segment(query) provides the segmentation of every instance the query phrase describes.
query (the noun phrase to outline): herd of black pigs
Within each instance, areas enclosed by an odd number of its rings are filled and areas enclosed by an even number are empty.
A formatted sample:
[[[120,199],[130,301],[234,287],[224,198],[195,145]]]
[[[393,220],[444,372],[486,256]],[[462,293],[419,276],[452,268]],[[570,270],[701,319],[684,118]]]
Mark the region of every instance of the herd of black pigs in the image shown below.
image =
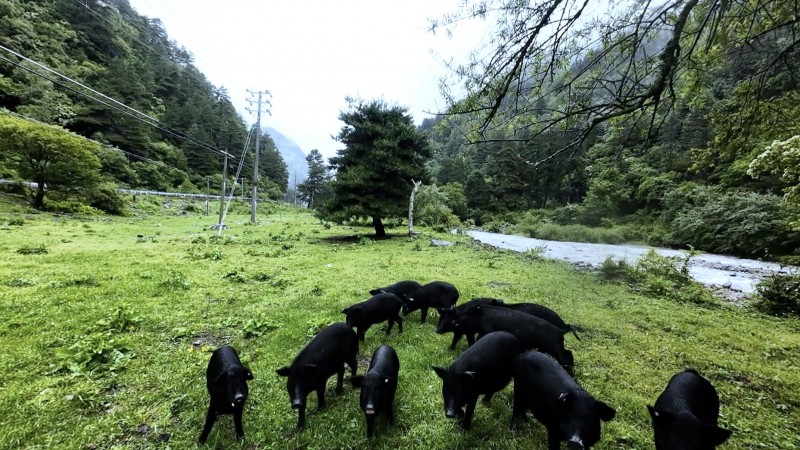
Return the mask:
[[[299,353],[290,366],[277,369],[277,375],[287,378],[287,388],[292,408],[298,410],[297,431],[305,427],[306,397],[315,390],[319,409],[324,407],[326,383],[332,375],[337,374],[336,394],[342,391],[346,364],[351,370],[351,383],[360,390],[360,406],[365,414],[368,438],[373,435],[375,416],[382,413],[390,424],[394,421],[393,405],[400,369],[399,357],[391,346],[381,345],[374,351],[366,375],[356,375],[358,346],[371,326],[387,321],[387,336],[395,325],[402,334],[403,317],[419,309],[424,324],[429,308],[435,308],[440,315],[436,333],[454,333],[450,349],[465,335],[470,346],[448,367],[431,367],[441,379],[446,418],[457,419],[464,430],[470,429],[478,397],[482,394],[486,401],[514,380],[511,427],[530,410],[547,431],[548,450],[557,450],[565,440],[570,450],[590,449],[600,439],[601,423],[614,419],[616,411],[581,388],[574,378],[572,353],[564,348],[564,335],[570,332],[580,340],[574,327],[564,322],[556,312],[544,306],[530,303],[507,304],[498,299],[478,298],[456,306],[460,292],[451,284],[440,280],[423,285],[414,281],[403,281],[370,291],[372,298],[344,309],[347,323],[334,323],[321,330]],[[710,450],[726,441],[732,432],[717,426],[720,399],[713,385],[694,370],[686,370],[673,376],[653,406],[647,406],[651,416],[656,450]],[[254,379],[250,370],[242,365],[235,350],[228,345],[213,351],[206,373],[210,402],[200,442],[205,442],[218,414],[233,414],[237,439],[243,439],[242,414],[248,394],[247,380]]]

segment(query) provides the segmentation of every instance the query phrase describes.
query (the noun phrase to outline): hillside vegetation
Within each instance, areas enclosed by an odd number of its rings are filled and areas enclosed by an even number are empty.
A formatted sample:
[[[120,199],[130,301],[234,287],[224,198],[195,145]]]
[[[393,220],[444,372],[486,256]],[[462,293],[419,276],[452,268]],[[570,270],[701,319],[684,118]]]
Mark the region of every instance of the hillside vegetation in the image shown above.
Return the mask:
[[[567,265],[483,247],[462,235],[441,235],[426,229],[411,242],[401,229],[386,228],[391,239],[372,241],[363,228],[322,223],[304,210],[265,204],[259,223],[249,226],[245,207],[236,207],[221,237],[207,227],[216,220],[200,214],[201,205],[141,197],[126,200],[133,215],[124,218],[60,216],[36,212],[5,195],[0,200],[3,233],[0,239],[0,374],[0,448],[194,448],[200,432],[207,404],[205,369],[212,350],[223,344],[233,344],[254,374],[244,416],[245,448],[368,448],[357,391],[347,386],[342,396],[330,396],[326,410],[315,411],[315,393],[310,396],[306,430],[297,434],[284,379],[275,375],[323,325],[343,320],[342,308],[366,298],[369,289],[404,279],[450,281],[460,289],[462,301],[478,296],[500,297],[509,302],[533,301],[549,306],[578,327],[582,341],[566,335],[566,346],[575,353],[577,379],[588,391],[618,410],[616,419],[604,425],[598,449],[652,449],[652,431],[646,405],[653,403],[673,373],[693,367],[715,384],[721,399],[720,425],[734,431],[725,449],[754,448],[791,449],[800,447],[796,431],[800,418],[800,322],[796,319],[777,319],[751,310],[719,305],[700,306],[632,293],[625,285],[601,283],[595,274],[577,273]],[[418,312],[408,317],[402,334],[383,335],[384,325],[371,328],[359,352],[359,373],[365,372],[371,352],[383,342],[396,347],[401,363],[395,426],[379,421],[372,448],[470,448],[545,449],[544,429],[533,420],[514,432],[509,431],[512,391],[510,386],[477,407],[472,431],[466,433],[444,416],[440,380],[429,367],[449,365],[465,347],[449,350],[450,335],[435,335],[433,323],[420,324]],[[230,416],[223,416],[212,431],[207,448],[238,448]],[[452,247],[429,247],[432,237],[456,242]]]

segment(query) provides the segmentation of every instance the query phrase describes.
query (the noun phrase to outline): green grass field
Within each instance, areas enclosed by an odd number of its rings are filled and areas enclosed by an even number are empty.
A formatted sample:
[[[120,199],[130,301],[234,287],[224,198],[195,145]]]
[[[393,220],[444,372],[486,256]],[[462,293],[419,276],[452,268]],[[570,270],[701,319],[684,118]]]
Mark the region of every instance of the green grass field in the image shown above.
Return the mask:
[[[67,217],[35,212],[8,197],[0,197],[0,448],[194,448],[203,423],[207,400],[204,372],[212,350],[223,343],[233,345],[254,374],[244,416],[245,444],[235,441],[232,419],[223,415],[214,427],[205,448],[395,448],[450,449],[455,448],[544,449],[545,430],[532,419],[512,433],[509,429],[512,386],[477,407],[471,432],[465,432],[444,417],[440,382],[430,365],[448,366],[459,354],[447,349],[451,336],[434,334],[435,319],[420,325],[418,312],[408,317],[402,334],[384,335],[385,324],[371,328],[359,352],[359,373],[365,372],[371,352],[382,343],[392,345],[400,356],[401,370],[395,407],[397,422],[391,427],[379,419],[374,440],[368,443],[357,391],[347,386],[342,396],[328,395],[328,408],[317,412],[315,394],[310,394],[306,431],[295,432],[296,415],[276,369],[288,364],[321,326],[344,319],[340,309],[369,297],[369,289],[404,279],[450,281],[460,289],[462,301],[477,296],[501,297],[508,302],[534,301],[551,307],[580,329],[581,342],[566,334],[566,346],[575,353],[577,380],[592,394],[618,410],[616,419],[604,425],[598,449],[653,449],[651,424],[645,405],[653,403],[673,373],[692,367],[712,381],[721,396],[721,425],[734,431],[724,448],[800,449],[800,320],[776,319],[750,310],[726,306],[708,308],[637,295],[624,286],[601,283],[596,275],[576,272],[567,265],[486,248],[461,235],[442,235],[427,230],[410,242],[401,228],[387,230],[397,237],[376,242],[365,237],[371,229],[325,225],[304,210],[262,204],[257,225],[251,225],[244,209],[228,218],[229,229],[219,238],[207,227],[216,221],[173,199],[168,210],[141,196],[131,217]],[[456,242],[453,247],[431,247],[432,237]]]

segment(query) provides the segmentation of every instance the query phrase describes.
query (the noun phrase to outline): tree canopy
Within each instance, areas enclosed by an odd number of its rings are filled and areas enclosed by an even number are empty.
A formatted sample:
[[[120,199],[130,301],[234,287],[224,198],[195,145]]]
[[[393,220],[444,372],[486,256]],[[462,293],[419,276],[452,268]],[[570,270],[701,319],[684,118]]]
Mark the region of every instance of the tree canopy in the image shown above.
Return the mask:
[[[329,180],[328,172],[322,155],[317,149],[313,149],[305,158],[308,164],[308,175],[305,181],[299,184],[298,187],[300,198],[307,203],[308,207],[312,209],[316,208],[316,200],[322,195]]]
[[[570,136],[569,140],[543,157],[550,158],[579,152],[598,127],[621,116],[645,128],[648,137],[653,137],[678,102],[683,82],[690,83],[719,75],[707,67],[727,59],[731,65],[720,69],[737,71],[732,77],[749,99],[769,97],[775,94],[775,84],[797,83],[797,73],[793,68],[800,50],[797,4],[783,0],[708,0],[624,1],[611,6],[607,3],[588,0],[549,0],[534,2],[510,0],[467,0],[457,12],[432,22],[432,31],[444,27],[450,31],[462,20],[477,18],[493,21],[487,49],[475,50],[466,63],[454,67],[454,76],[459,83],[443,82],[444,92],[450,100],[450,113],[467,115],[474,120],[470,140],[477,141],[500,139],[527,142],[555,130]],[[447,87],[457,84],[465,86],[467,98],[455,97]],[[746,107],[736,114],[740,119],[753,111]],[[501,130],[501,136],[490,133]]]
[[[389,105],[380,100],[367,101],[348,99],[349,109],[340,113],[339,118],[345,124],[335,138],[346,147],[337,152],[335,157],[330,158],[330,166],[335,172],[335,180],[331,183],[332,197],[320,211],[322,217],[341,221],[356,217],[371,217],[377,236],[386,236],[382,218],[402,218],[407,211],[407,200],[412,187],[412,180],[423,180],[427,177],[424,165],[430,153],[427,137],[414,126],[413,121],[406,108]]]
[[[36,182],[36,193],[33,199],[33,207],[42,208],[46,191],[53,191],[66,193],[84,191],[94,187],[100,182],[100,161],[97,155],[101,147],[96,143],[54,126],[45,125],[6,115],[0,115],[0,146],[4,151],[2,155],[9,167],[15,170],[20,179]]]

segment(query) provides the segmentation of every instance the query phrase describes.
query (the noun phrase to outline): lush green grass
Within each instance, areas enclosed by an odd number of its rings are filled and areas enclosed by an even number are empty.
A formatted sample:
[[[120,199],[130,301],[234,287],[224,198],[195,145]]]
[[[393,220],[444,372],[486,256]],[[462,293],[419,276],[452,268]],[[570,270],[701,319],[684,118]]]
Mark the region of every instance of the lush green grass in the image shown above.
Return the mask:
[[[634,295],[623,286],[600,283],[595,275],[577,273],[564,264],[540,261],[474,244],[466,237],[425,232],[411,243],[395,228],[396,238],[381,241],[329,239],[340,235],[367,234],[369,230],[324,225],[302,210],[263,205],[259,224],[250,226],[247,214],[233,215],[221,240],[206,228],[216,220],[185,210],[180,201],[171,200],[173,215],[153,215],[153,201],[140,199],[135,211],[151,211],[149,215],[121,218],[96,217],[80,219],[37,214],[0,196],[0,344],[0,448],[193,448],[202,426],[207,400],[204,375],[211,349],[226,342],[234,346],[254,373],[244,419],[245,448],[368,448],[357,392],[346,386],[343,396],[330,396],[327,409],[317,412],[314,393],[309,396],[308,429],[298,434],[283,379],[274,370],[289,363],[315,330],[327,323],[342,320],[341,308],[366,298],[368,289],[403,279],[452,281],[463,297],[493,296],[512,301],[535,301],[552,307],[581,329],[582,342],[567,334],[567,346],[575,352],[577,380],[589,391],[618,410],[617,419],[604,425],[599,449],[652,448],[652,432],[645,404],[652,404],[673,373],[693,366],[716,385],[722,401],[721,425],[735,430],[726,448],[797,448],[800,419],[800,322],[729,307],[706,308]],[[402,364],[394,427],[380,424],[372,445],[377,448],[545,448],[544,429],[533,420],[513,433],[508,429],[512,390],[509,386],[488,404],[479,403],[471,432],[463,432],[443,415],[440,381],[429,366],[450,364],[459,353],[447,349],[451,336],[434,334],[434,323],[420,324],[418,312],[407,319],[403,335],[384,336],[381,325],[372,328],[360,350],[360,374],[365,370],[372,351],[383,342],[395,346]],[[118,371],[72,376],[57,355],[79,342],[82,350],[95,342],[96,338],[117,357]],[[208,448],[237,448],[231,417],[221,417],[209,438]],[[454,247],[430,247],[431,237],[455,241]],[[113,316],[124,305],[123,315]]]

